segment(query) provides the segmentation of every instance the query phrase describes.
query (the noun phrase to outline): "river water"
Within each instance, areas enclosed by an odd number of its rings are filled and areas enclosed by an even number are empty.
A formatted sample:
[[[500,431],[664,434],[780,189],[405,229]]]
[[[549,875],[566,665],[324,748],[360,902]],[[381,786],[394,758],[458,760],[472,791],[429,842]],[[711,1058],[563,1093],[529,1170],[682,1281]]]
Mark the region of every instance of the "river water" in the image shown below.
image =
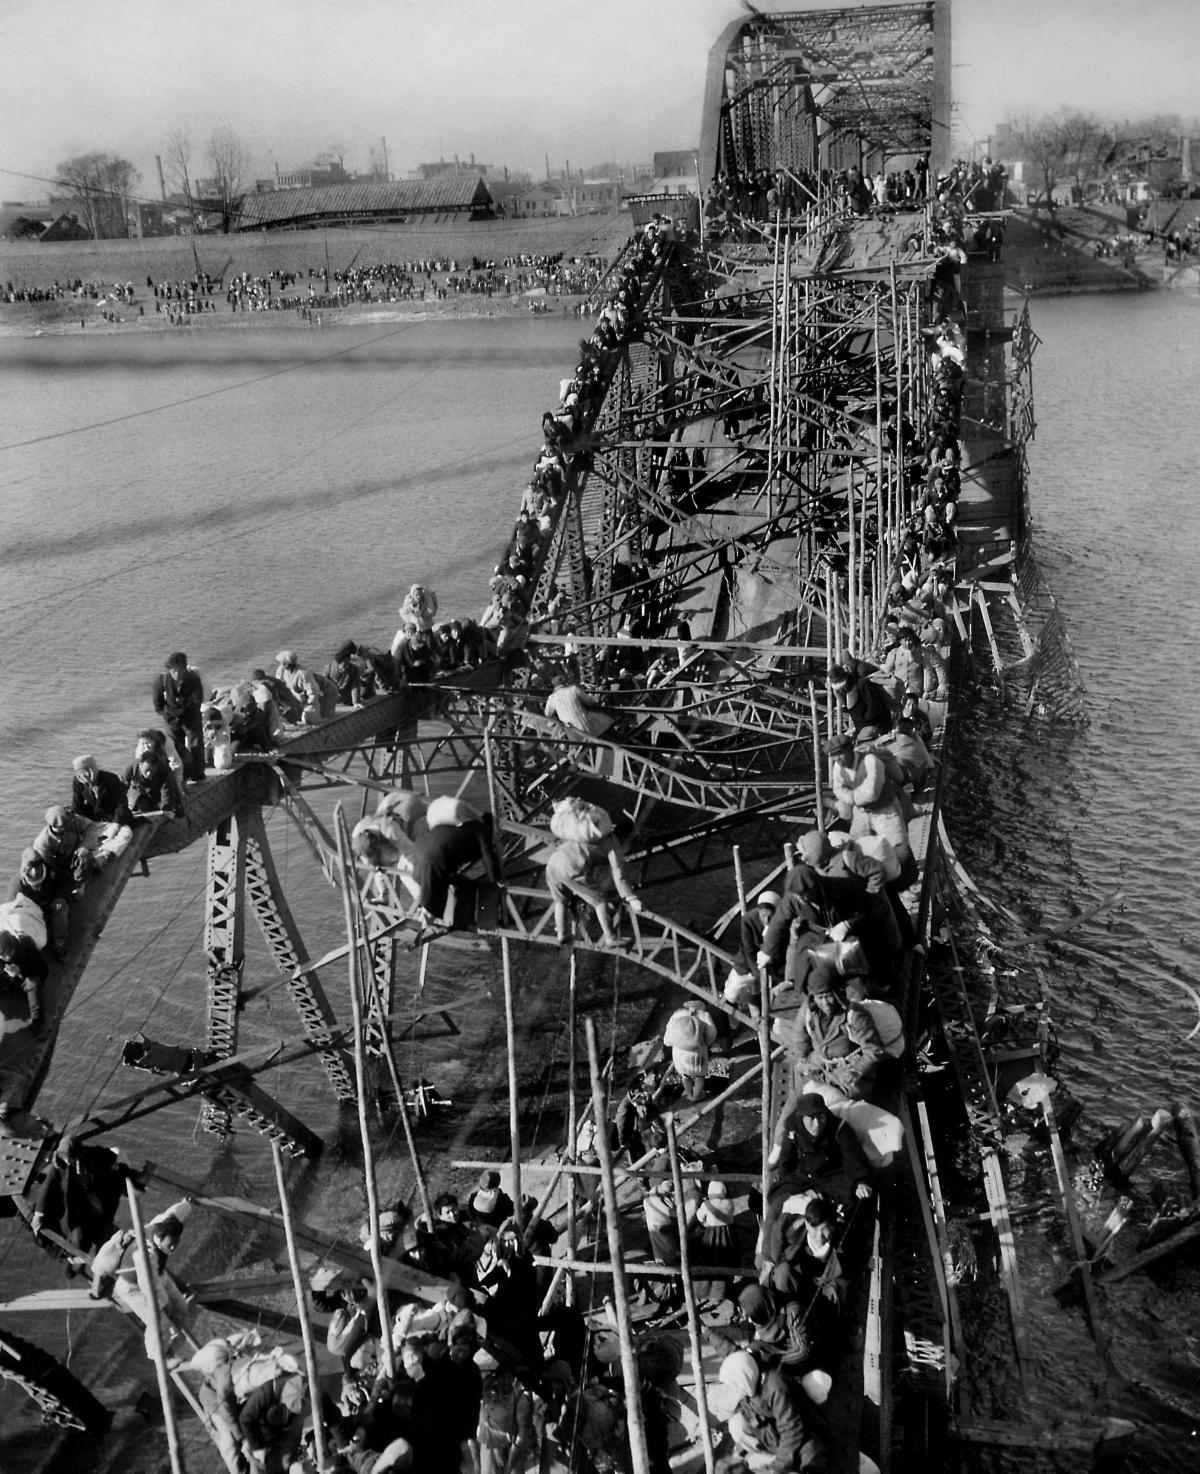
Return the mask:
[[[477,613],[538,441],[539,414],[570,364],[577,323],[546,318],[364,325],[315,331],[0,340],[0,476],[5,526],[0,539],[0,853],[11,866],[38,826],[43,807],[68,793],[71,757],[90,749],[109,767],[127,762],[131,735],[150,721],[149,686],[167,651],[183,647],[211,684],[242,674],[287,644],[322,665],[342,637],[388,641],[401,595],[414,580],[436,588],[444,611]],[[1131,1110],[1196,1097],[1197,1007],[1176,980],[1196,978],[1200,901],[1186,879],[1188,858],[1200,851],[1200,780],[1191,757],[1200,704],[1189,692],[1185,632],[1195,624],[1200,536],[1191,502],[1200,435],[1193,404],[1200,301],[1168,293],[1036,303],[1038,438],[1031,452],[1038,553],[1071,626],[1087,686],[1088,726],[1017,725],[986,698],[969,724],[976,756],[964,773],[949,820],[961,857],[980,887],[1032,926],[1051,926],[1121,888],[1122,896],[1060,948],[1044,952],[1061,1040],[1063,1085],[1085,1105],[1075,1136],[1085,1145]],[[40,1107],[56,1120],[139,1083],[113,1065],[117,1043],[143,1025],[158,1039],[194,1042],[203,1028],[203,851],[196,847],[130,884],[77,994]],[[1195,1468],[1192,1428],[1137,1393],[1104,1387],[1075,1311],[1038,1310],[1031,1339],[1045,1375],[1031,1408],[1090,1417],[1118,1410],[1146,1427],[1134,1468]],[[1180,1263],[1115,1288],[1103,1299],[1126,1370],[1161,1382],[1190,1349],[1200,1276]],[[272,842],[311,952],[341,929],[336,901],[283,821],[272,820]],[[179,1108],[122,1140],[200,1178],[213,1167],[214,1146]],[[0,1391],[6,1469],[41,1468],[49,1445],[14,1395]],[[53,1282],[53,1271],[14,1234],[0,1231],[0,1295]],[[286,1000],[270,995],[246,1015],[242,1038],[264,1043],[295,1031]],[[264,1153],[243,1133],[222,1151],[221,1173],[261,1184]],[[337,1126],[319,1070],[293,1077],[317,1131]],[[1063,1249],[1047,1216],[1044,1259],[1033,1258],[1032,1289],[1043,1291],[1061,1274]],[[1139,1176],[1141,1186],[1179,1187],[1179,1163],[1164,1144]],[[103,1343],[70,1323],[57,1339],[26,1323],[58,1355]],[[1041,1167],[1031,1162],[1025,1186],[1036,1195]]]

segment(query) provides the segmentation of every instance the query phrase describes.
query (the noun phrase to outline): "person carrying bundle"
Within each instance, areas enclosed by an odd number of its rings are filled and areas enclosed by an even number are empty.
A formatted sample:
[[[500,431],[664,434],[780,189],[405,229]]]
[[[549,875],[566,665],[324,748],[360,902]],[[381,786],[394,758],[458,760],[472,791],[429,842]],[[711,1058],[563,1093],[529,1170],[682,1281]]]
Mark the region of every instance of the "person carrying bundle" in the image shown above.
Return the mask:
[[[575,896],[592,906],[600,926],[603,946],[614,947],[620,941],[614,926],[613,890],[634,912],[640,912],[643,906],[628,884],[623,867],[623,855],[612,829],[611,817],[601,809],[573,797],[556,803],[550,828],[559,843],[546,866],[546,881],[554,902],[556,937],[561,945],[570,941],[569,904]]]

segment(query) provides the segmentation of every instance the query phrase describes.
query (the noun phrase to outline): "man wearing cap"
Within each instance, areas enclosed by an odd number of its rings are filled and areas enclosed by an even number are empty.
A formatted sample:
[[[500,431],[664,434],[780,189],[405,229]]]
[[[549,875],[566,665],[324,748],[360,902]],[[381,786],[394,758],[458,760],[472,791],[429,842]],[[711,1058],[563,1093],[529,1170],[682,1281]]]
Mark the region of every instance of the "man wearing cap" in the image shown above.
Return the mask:
[[[839,817],[851,823],[851,835],[868,832],[887,838],[902,863],[910,852],[907,818],[907,804],[896,784],[889,778],[883,760],[873,751],[856,751],[853,737],[842,735],[829,740],[825,752],[830,761],[830,775]]]
[[[469,1202],[479,1220],[493,1228],[497,1228],[514,1214],[514,1201],[502,1190],[500,1174],[493,1170],[485,1170],[480,1176],[477,1187]]]
[[[302,668],[295,650],[285,649],[277,653],[275,678],[285,686],[300,708],[299,721],[306,725],[318,725],[324,717],[333,715],[336,710],[337,688],[329,681],[327,690],[323,679]]]
[[[8,895],[10,901],[22,896],[36,904],[41,910],[46,922],[51,953],[60,961],[67,955],[69,918],[68,901],[75,893],[75,880],[72,870],[52,870],[42,855],[31,846],[22,851],[18,873],[10,884]]]
[[[908,785],[914,795],[920,793],[934,773],[934,760],[922,740],[903,719],[891,732],[885,734],[870,726],[862,728],[855,738],[856,750],[873,751],[884,759],[889,775],[896,783]]]
[[[883,731],[890,730],[892,723],[892,716],[885,697],[879,686],[868,677],[854,674],[843,666],[835,664],[829,667],[829,680],[832,691],[843,703],[847,718],[856,732],[864,726],[871,725]]]
[[[163,719],[171,735],[180,761],[185,782],[205,779],[201,710],[204,700],[203,682],[199,672],[188,664],[186,653],[177,651],[168,656],[163,672],[156,677],[152,695],[154,709]]]
[[[94,756],[87,754],[74,758],[71,807],[73,812],[88,821],[89,827],[84,837],[84,844],[92,852],[97,868],[102,868],[125,851],[131,841],[133,820],[127,801],[127,789],[117,774],[100,768]]]
[[[836,1085],[847,1095],[858,1098],[866,1094],[873,1082],[884,1049],[869,1014],[857,1019],[853,1038],[847,1004],[834,987],[835,971],[834,964],[818,958],[809,971],[805,998],[798,1012],[788,1021],[781,1020],[780,1026],[797,1086],[814,1077]]]
[[[752,1336],[748,1348],[760,1364],[781,1367],[790,1375],[797,1376],[810,1359],[812,1348],[806,1325],[805,1309],[795,1300],[778,1293],[768,1286],[753,1284],[745,1287],[738,1295],[738,1309],[751,1328]]]
[[[33,841],[33,849],[39,854],[51,871],[72,875],[79,887],[92,871],[91,856],[83,842],[88,832],[88,821],[63,806],[53,805],[45,811],[43,827]]]
[[[774,1170],[776,1185],[770,1196],[782,1202],[785,1195],[781,1190],[785,1183],[789,1191],[810,1187],[848,1208],[871,1195],[871,1167],[851,1126],[832,1115],[823,1097],[802,1083],[789,1096],[777,1120],[773,1145],[768,1160]]]
[[[41,1013],[40,986],[48,977],[48,968],[37,946],[28,936],[19,936],[6,929],[0,929],[0,1000],[9,988],[18,988],[23,991],[27,1004],[29,1025],[36,1032],[40,1030]]]

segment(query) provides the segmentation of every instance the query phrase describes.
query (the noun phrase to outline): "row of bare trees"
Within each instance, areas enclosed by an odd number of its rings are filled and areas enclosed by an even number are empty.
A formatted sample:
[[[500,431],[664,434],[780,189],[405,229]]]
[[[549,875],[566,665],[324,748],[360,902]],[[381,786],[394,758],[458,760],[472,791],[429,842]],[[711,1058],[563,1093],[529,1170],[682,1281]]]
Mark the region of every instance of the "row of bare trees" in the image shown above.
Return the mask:
[[[1070,182],[1082,194],[1087,183],[1102,178],[1122,165],[1177,150],[1181,135],[1190,130],[1177,115],[1154,115],[1117,123],[1080,109],[1063,109],[1051,114],[1021,117],[1010,124],[1014,137],[1009,147],[1018,148],[1037,173],[1044,198],[1051,201],[1055,187]]]
[[[250,152],[243,140],[228,126],[217,127],[200,150],[195,148],[187,128],[177,129],[169,137],[163,157],[170,188],[184,198],[193,215],[220,211],[223,231],[228,232],[239,201],[249,182]],[[127,235],[130,208],[142,176],[131,161],[114,153],[94,151],[63,160],[55,168],[56,179],[76,207],[80,223],[95,238]],[[193,178],[193,159],[198,169],[209,171]]]

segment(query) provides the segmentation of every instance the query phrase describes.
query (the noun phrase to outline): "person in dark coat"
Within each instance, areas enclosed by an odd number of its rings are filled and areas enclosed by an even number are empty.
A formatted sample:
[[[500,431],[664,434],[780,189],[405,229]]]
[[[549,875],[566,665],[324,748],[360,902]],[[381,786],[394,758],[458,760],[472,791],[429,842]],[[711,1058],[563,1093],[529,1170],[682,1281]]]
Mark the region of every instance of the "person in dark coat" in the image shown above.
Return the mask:
[[[749,1351],[739,1350],[726,1357],[720,1368],[720,1381],[738,1400],[728,1422],[729,1432],[749,1468],[757,1474],[786,1474],[812,1463],[818,1453],[806,1427],[803,1392],[776,1368],[763,1369]]]
[[[778,1119],[769,1160],[777,1186],[787,1185],[791,1193],[810,1186],[847,1208],[857,1200],[869,1198],[872,1192],[870,1165],[852,1128],[832,1115],[823,1097],[810,1090],[803,1093],[793,1092],[785,1102]]]
[[[93,755],[84,754],[74,758],[71,807],[74,813],[90,821],[94,828],[85,841],[94,853],[96,865],[99,869],[125,851],[132,836],[133,819],[128,805],[127,787],[116,773],[101,768]]]
[[[14,900],[20,894],[40,906],[47,925],[50,952],[60,961],[68,951],[69,902],[76,890],[75,878],[70,870],[52,870],[42,855],[32,847],[27,847],[22,853],[18,872],[10,884],[7,899]]]
[[[492,1170],[485,1170],[480,1177],[475,1191],[468,1202],[479,1221],[497,1229],[514,1215],[514,1201],[502,1190],[500,1174]]]
[[[512,1348],[518,1369],[539,1367],[542,1361],[542,1351],[538,1327],[539,1304],[535,1268],[523,1245],[513,1220],[499,1230],[478,1266],[480,1288],[489,1296],[481,1309],[490,1333]]]
[[[3,994],[10,989],[19,988],[25,995],[30,1026],[36,1031],[40,1029],[41,1013],[40,987],[48,975],[48,968],[36,943],[28,936],[15,934],[7,930],[0,930],[0,1005],[3,1001]]]
[[[457,825],[440,825],[415,840],[413,862],[414,878],[419,888],[421,907],[436,921],[440,921],[446,909],[451,881],[474,861],[481,863],[488,881],[497,882],[499,873],[494,843],[491,815],[485,814],[482,818]]]
[[[881,734],[890,731],[893,724],[892,712],[880,687],[868,677],[855,674],[836,663],[829,668],[829,679],[833,692],[843,700],[848,720],[856,734],[864,726],[874,726]]]
[[[168,656],[163,672],[156,677],[152,694],[153,706],[168,728],[179,756],[185,781],[199,781],[205,777],[201,712],[204,701],[203,683],[199,672],[189,666],[185,652],[177,651]]]
[[[85,1252],[92,1252],[114,1233],[116,1211],[125,1194],[125,1179],[128,1174],[114,1150],[78,1142],[68,1134],[64,1134],[58,1144],[35,1203],[32,1224],[35,1234],[44,1227],[57,1233]]]
[[[184,800],[179,784],[166,759],[148,749],[124,773],[129,807],[133,815],[162,812],[177,817],[184,812]]]
[[[241,1407],[238,1418],[239,1427],[252,1461],[252,1468],[267,1474],[286,1474],[299,1450],[303,1431],[303,1379],[295,1374],[280,1375],[254,1389]]]

